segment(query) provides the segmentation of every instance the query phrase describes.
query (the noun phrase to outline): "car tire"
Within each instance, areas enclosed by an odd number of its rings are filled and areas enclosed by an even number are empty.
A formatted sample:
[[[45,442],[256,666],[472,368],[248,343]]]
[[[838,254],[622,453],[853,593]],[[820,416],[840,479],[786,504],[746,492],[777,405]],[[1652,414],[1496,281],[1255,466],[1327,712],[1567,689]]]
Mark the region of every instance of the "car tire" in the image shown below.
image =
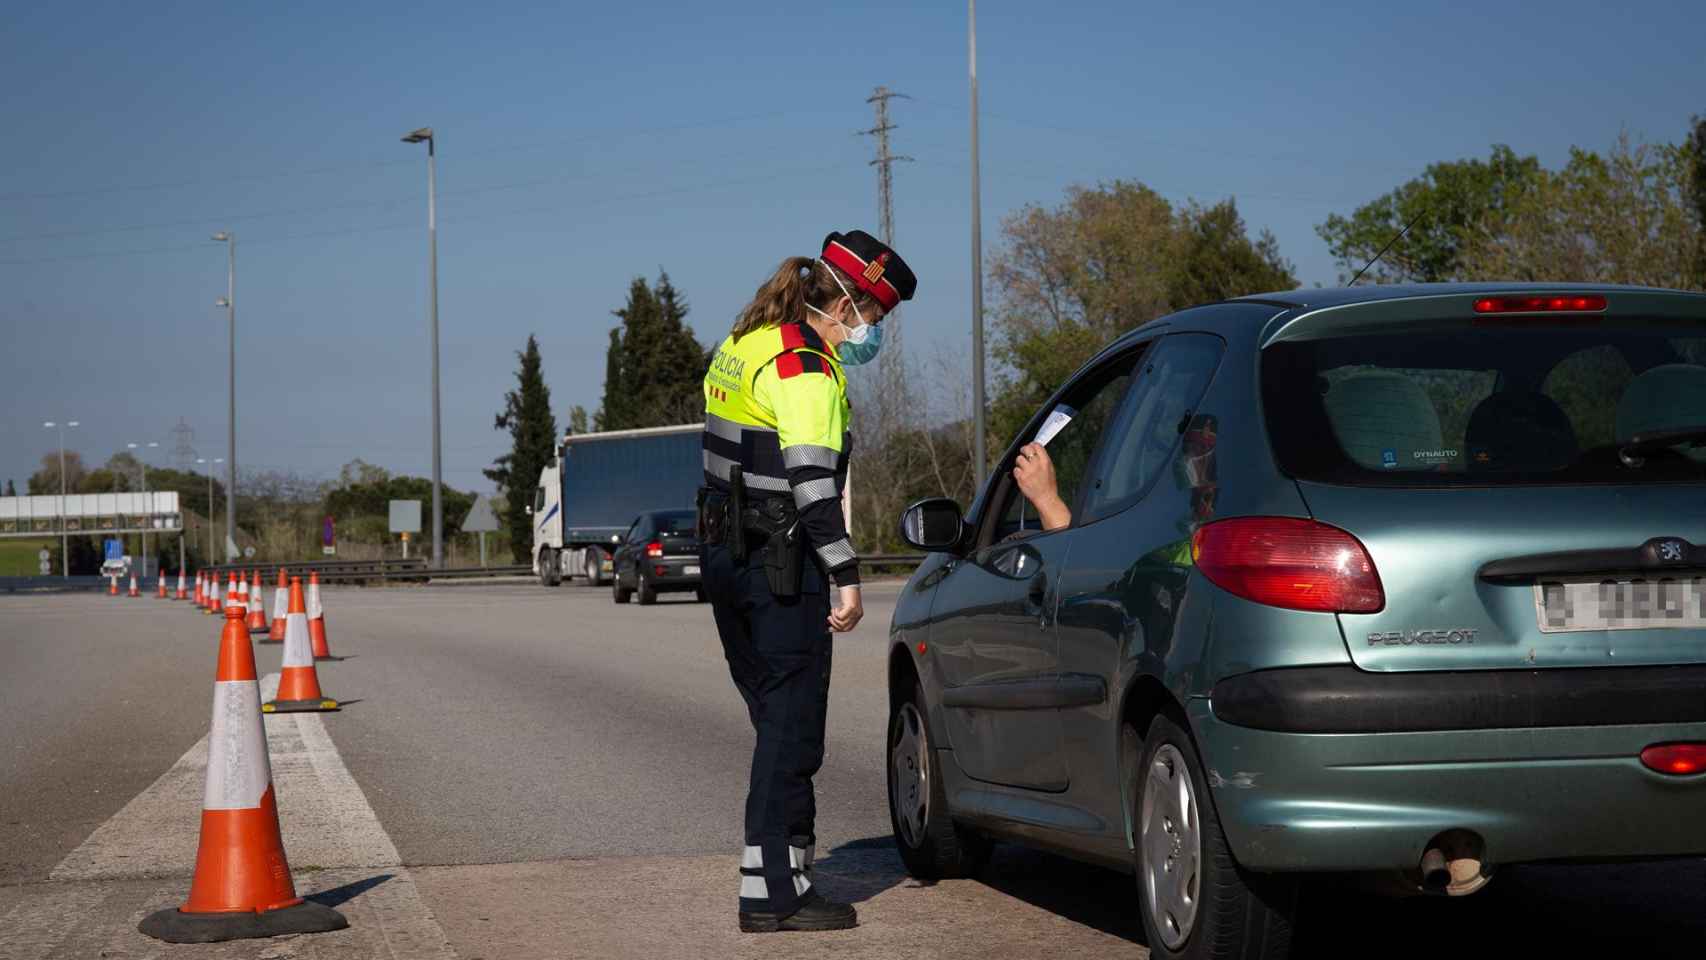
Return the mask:
[[[993,845],[981,834],[952,822],[928,727],[927,709],[921,687],[915,682],[911,697],[892,706],[886,748],[889,806],[895,842],[909,875],[925,881],[976,876],[984,869]]]
[[[1249,873],[1236,864],[1221,828],[1193,740],[1176,719],[1157,715],[1144,737],[1139,763],[1127,773],[1137,890],[1149,953],[1156,960],[1277,960],[1290,956],[1298,889],[1297,878]]]
[[[637,567],[635,571],[636,589],[639,605],[654,605],[657,600],[657,591],[646,579]]]
[[[538,561],[541,585],[547,587],[557,587],[561,581],[561,570],[557,552],[549,548],[544,548],[540,552]]]
[[[612,587],[613,601],[617,604],[625,604],[629,602],[632,592],[630,588],[624,588],[620,574],[618,572],[612,575]]]
[[[704,603],[708,601],[708,596],[703,586],[702,586],[695,589],[695,598],[697,603]]]

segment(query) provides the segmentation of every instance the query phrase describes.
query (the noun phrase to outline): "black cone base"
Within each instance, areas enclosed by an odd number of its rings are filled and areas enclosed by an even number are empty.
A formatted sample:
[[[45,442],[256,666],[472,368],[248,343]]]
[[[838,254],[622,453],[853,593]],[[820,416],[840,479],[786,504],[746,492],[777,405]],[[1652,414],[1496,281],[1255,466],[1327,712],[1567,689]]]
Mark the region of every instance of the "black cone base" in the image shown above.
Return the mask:
[[[348,920],[339,912],[311,900],[293,906],[265,912],[194,914],[171,908],[159,911],[143,919],[137,927],[142,934],[170,943],[209,943],[241,939],[264,938],[292,934],[318,933],[344,929],[349,926]]]
[[[336,662],[341,661],[346,658],[333,655],[327,655],[323,656],[317,655],[313,659],[317,662]]]
[[[335,700],[328,697],[314,700],[276,700],[263,703],[262,708],[262,713],[317,712],[327,712],[340,710],[340,704]]]

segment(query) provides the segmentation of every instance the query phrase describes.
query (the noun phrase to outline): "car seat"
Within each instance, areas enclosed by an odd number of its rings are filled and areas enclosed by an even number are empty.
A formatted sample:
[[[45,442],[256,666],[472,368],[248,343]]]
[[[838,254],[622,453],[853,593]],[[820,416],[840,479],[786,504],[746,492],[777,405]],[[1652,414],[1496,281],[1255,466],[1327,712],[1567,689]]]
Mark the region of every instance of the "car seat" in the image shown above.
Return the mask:
[[[1465,445],[1468,449],[1468,468],[1473,471],[1548,471],[1562,469],[1574,461],[1579,451],[1579,444],[1571,420],[1555,400],[1541,393],[1508,391],[1493,393],[1480,402],[1471,413],[1465,432]]]
[[[1438,414],[1425,389],[1411,377],[1391,371],[1364,370],[1332,382],[1323,399],[1328,419],[1341,446],[1354,462],[1365,469],[1416,469],[1425,466],[1414,457],[1417,451],[1439,451],[1443,442]]]
[[[1677,363],[1657,366],[1647,370],[1630,381],[1618,403],[1616,415],[1616,435],[1618,439],[1628,439],[1638,434],[1677,430],[1706,424],[1706,367],[1694,364]],[[1692,448],[1684,452],[1693,459],[1706,458],[1706,450]]]

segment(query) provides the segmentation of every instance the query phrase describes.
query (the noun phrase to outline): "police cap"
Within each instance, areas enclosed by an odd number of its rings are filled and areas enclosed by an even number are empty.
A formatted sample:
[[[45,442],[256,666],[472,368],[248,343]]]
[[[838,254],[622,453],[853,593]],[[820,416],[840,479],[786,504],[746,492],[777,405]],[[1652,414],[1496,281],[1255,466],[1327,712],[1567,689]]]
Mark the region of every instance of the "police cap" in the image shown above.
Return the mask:
[[[916,289],[917,279],[910,267],[891,248],[864,231],[855,230],[845,233],[831,232],[824,241],[822,259],[846,273],[861,290],[875,298],[887,310],[892,310],[902,301],[911,299]]]

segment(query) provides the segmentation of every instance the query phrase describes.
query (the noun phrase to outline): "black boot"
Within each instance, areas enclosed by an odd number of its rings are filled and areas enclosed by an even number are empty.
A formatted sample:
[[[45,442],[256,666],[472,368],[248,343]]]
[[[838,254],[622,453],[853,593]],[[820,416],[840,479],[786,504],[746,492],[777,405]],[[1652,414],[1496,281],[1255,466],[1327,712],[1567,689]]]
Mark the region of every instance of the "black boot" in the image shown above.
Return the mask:
[[[741,912],[739,916],[741,932],[757,933],[787,931],[827,931],[849,929],[857,926],[857,911],[851,904],[829,900],[810,890],[793,913],[785,916],[766,912]]]

